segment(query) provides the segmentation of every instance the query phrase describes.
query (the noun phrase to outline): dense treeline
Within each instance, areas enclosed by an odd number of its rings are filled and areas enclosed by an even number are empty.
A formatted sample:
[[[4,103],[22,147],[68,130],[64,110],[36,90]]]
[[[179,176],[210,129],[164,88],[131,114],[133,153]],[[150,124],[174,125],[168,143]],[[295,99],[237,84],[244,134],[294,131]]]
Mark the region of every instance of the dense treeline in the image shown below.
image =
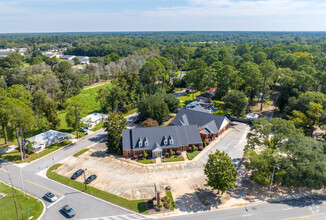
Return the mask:
[[[0,59],[0,88],[9,89],[18,84],[28,91],[32,97],[29,105],[35,117],[47,122],[33,127],[37,130],[45,125],[54,128],[58,125],[57,110],[65,108],[69,111],[67,122],[77,130],[80,126],[78,120],[81,116],[81,111],[73,112],[72,109],[83,109],[80,99],[66,102],[67,99],[78,94],[84,85],[89,85],[100,80],[112,79],[112,86],[99,91],[97,99],[105,113],[118,111],[127,112],[138,107],[142,121],[151,118],[161,123],[168,119],[169,113],[175,112],[179,101],[169,94],[179,87],[190,87],[199,92],[203,92],[212,87],[218,87],[214,99],[225,102],[225,106],[232,114],[241,118],[247,105],[261,103],[260,107],[275,94],[278,98],[278,115],[288,121],[306,137],[298,138],[303,144],[314,141],[311,137],[317,127],[323,128],[326,123],[326,42],[325,33],[227,32],[156,32],[154,33],[88,33],[24,35],[0,35],[0,47],[8,47],[8,45],[25,46],[34,51],[30,57],[22,58],[17,52]],[[56,48],[68,45],[67,54],[91,56],[91,64],[79,70],[70,63],[54,58],[47,58],[39,51],[48,48]],[[123,124],[118,116],[111,119]],[[293,140],[292,134],[284,139]],[[260,183],[267,183],[266,179]]]

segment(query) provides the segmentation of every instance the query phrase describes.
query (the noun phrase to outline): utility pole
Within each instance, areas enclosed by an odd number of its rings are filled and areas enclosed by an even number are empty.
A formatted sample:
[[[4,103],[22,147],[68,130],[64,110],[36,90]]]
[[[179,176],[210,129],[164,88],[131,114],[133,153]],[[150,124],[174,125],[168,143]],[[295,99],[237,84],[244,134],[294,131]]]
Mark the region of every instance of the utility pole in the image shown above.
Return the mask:
[[[23,189],[24,196],[25,196],[25,192],[23,180],[22,175],[22,167],[20,170],[20,177]]]
[[[9,182],[11,186],[12,190],[14,204],[17,217],[17,220],[19,220],[19,216],[16,202],[15,197],[15,193],[14,188],[12,184],[11,178],[10,177],[9,172],[6,166],[5,167],[5,168],[7,171]]]
[[[271,198],[271,190],[274,176],[275,170],[276,165],[274,165],[273,169],[273,173],[272,174],[270,186],[269,191],[269,198]],[[276,168],[279,169],[279,167]]]
[[[86,174],[85,174],[87,170],[88,169],[85,169],[84,173],[84,177],[85,191],[87,190],[86,176]]]

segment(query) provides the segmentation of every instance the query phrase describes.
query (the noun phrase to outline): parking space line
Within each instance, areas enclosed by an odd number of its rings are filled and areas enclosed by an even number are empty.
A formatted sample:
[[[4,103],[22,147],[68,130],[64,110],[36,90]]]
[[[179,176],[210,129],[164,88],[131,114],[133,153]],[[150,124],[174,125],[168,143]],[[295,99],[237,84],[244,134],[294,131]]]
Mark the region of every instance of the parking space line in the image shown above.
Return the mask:
[[[8,173],[10,172],[4,169],[0,168],[0,170],[4,172]]]
[[[62,194],[57,192],[50,189],[39,184],[33,182],[29,180],[26,179],[24,180],[32,184],[47,190],[56,194],[60,195],[61,196],[65,196]]]
[[[49,208],[58,202],[65,197],[63,196],[56,201],[49,205],[47,208]]]

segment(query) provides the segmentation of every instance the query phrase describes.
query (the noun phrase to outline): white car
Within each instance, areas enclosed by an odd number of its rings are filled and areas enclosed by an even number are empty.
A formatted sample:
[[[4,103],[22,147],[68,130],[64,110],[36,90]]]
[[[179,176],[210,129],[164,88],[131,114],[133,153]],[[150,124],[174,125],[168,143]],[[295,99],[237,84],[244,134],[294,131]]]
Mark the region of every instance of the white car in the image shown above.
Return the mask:
[[[56,201],[57,200],[57,196],[54,194],[50,192],[49,192],[45,194],[45,198],[52,202]]]

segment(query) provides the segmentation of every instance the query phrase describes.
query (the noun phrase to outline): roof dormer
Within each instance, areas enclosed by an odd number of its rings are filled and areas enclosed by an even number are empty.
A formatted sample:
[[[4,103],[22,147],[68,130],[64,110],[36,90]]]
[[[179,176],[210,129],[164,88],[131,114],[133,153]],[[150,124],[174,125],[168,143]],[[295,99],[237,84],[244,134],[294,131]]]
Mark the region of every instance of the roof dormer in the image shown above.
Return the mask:
[[[171,146],[174,142],[173,138],[170,136],[169,137],[169,143]]]
[[[143,143],[142,144],[142,139],[140,137],[138,141],[138,146],[141,147],[142,147]]]
[[[167,136],[163,136],[163,144],[166,145],[167,145],[168,141],[166,137]]]
[[[146,136],[144,139],[144,146],[146,146],[146,148],[149,144],[148,139]]]

